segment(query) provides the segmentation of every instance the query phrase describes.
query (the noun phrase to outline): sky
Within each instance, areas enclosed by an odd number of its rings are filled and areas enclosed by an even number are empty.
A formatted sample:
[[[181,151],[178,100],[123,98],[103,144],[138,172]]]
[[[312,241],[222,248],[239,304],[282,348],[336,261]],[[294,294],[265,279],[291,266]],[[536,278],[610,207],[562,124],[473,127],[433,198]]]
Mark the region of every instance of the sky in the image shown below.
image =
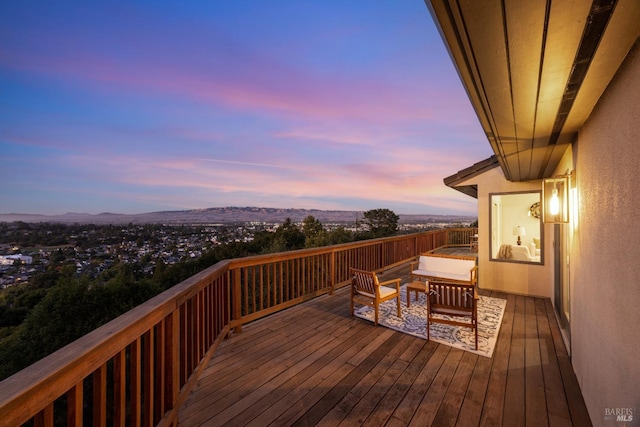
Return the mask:
[[[363,211],[385,207],[399,214],[477,214],[476,200],[443,185],[443,179],[493,154],[428,9],[422,0],[371,0],[95,1],[17,1],[0,2],[0,213],[133,213],[232,206],[248,206]]]

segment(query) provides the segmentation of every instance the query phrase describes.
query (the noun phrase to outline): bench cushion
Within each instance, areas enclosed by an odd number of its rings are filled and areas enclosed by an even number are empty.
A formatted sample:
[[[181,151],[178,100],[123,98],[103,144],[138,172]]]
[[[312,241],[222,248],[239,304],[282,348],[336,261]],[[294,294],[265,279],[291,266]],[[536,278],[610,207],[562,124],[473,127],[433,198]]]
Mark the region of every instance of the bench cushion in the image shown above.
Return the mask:
[[[458,274],[450,272],[446,272],[430,270],[423,270],[417,269],[419,270],[413,270],[412,274],[422,276],[435,277],[445,279],[455,280],[462,281],[470,281],[470,272],[468,271],[463,274]]]
[[[470,271],[475,265],[475,261],[455,258],[450,258],[426,256],[420,256],[419,259],[418,269],[411,272],[416,275],[435,277],[463,281],[470,281]]]

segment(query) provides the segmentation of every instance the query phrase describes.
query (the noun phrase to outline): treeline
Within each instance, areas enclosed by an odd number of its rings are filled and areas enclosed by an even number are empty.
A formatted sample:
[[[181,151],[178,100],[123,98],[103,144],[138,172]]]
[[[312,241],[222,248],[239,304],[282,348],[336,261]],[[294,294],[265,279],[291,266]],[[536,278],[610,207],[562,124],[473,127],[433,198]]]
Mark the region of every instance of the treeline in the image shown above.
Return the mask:
[[[75,266],[66,262],[63,258],[49,264],[46,271],[35,275],[28,284],[13,287],[0,291],[0,380],[22,369],[189,277],[222,260],[269,253],[323,246],[394,235],[397,231],[398,216],[387,208],[364,212],[362,229],[356,233],[341,227],[328,231],[313,215],[305,218],[300,228],[288,218],[275,232],[262,231],[255,234],[253,241],[227,243],[210,249],[197,259],[166,265],[159,258],[152,273],[147,275],[137,263],[117,263],[94,278],[77,274]],[[47,234],[47,242],[52,242],[55,237]],[[41,242],[30,241],[34,246]]]

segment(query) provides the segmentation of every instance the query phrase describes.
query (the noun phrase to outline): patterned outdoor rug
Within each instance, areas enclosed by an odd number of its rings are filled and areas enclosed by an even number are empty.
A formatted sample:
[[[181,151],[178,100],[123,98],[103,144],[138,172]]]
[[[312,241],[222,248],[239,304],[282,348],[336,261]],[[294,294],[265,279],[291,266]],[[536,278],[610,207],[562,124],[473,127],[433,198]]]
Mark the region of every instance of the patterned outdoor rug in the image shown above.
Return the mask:
[[[492,357],[502,320],[507,300],[491,297],[481,296],[478,305],[478,350],[475,350],[475,335],[471,328],[435,323],[430,324],[430,337],[432,341],[447,345],[487,357]],[[401,290],[401,302],[402,318],[397,317],[396,299],[381,304],[379,314],[379,324],[386,327],[421,338],[426,339],[426,295],[420,291],[418,300],[414,300],[416,294],[412,293],[411,308],[406,307],[406,285],[402,285]],[[373,322],[374,314],[373,308],[365,306],[355,309],[356,316]]]

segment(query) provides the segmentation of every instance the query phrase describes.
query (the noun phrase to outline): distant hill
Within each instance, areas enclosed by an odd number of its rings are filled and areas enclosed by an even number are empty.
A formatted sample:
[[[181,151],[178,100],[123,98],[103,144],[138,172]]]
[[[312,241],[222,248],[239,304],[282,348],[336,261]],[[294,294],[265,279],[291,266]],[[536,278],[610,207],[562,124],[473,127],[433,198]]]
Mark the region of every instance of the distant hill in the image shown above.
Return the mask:
[[[278,208],[244,207],[222,207],[191,210],[167,211],[133,214],[102,213],[98,214],[78,213],[68,213],[61,215],[46,215],[11,213],[0,215],[0,222],[10,222],[21,221],[29,223],[44,222],[55,222],[69,224],[162,224],[195,224],[256,222],[279,223],[288,218],[295,222],[301,221],[306,217],[311,215],[323,223],[353,223],[357,218],[362,220],[362,212],[354,211]],[[400,223],[457,222],[465,222],[474,221],[477,217],[467,216],[443,215],[407,215],[399,214]]]

